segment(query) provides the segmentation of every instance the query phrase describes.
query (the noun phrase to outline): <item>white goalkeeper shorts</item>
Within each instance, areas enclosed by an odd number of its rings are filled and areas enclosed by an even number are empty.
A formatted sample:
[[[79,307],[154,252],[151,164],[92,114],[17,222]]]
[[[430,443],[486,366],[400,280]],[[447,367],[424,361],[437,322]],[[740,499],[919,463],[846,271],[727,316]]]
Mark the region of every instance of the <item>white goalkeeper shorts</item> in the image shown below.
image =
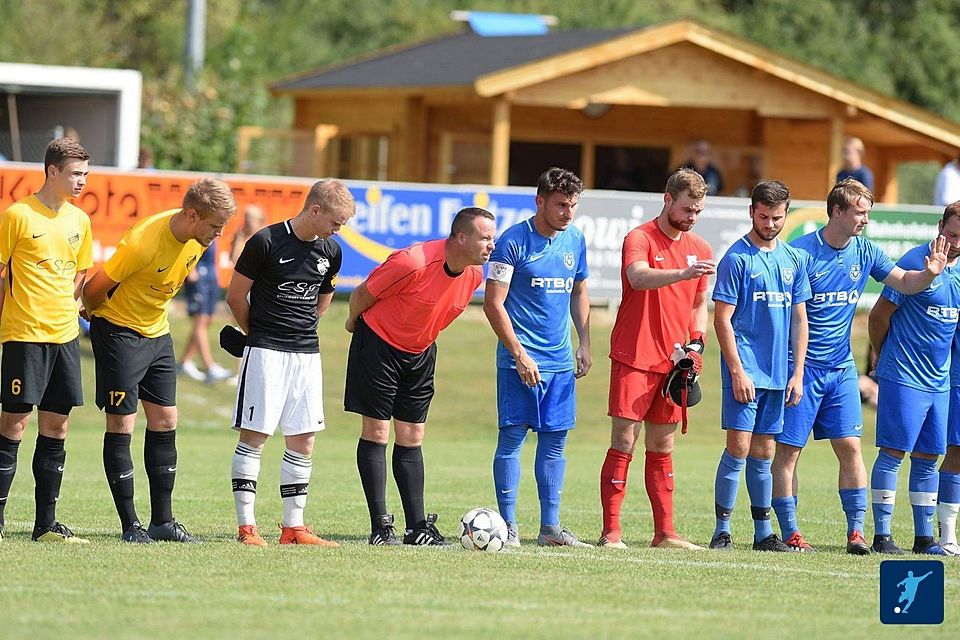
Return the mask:
[[[325,428],[322,400],[322,375],[320,353],[291,353],[256,347],[247,347],[241,363],[232,425],[235,430],[245,429],[273,436],[278,425],[283,435],[288,436],[321,431]]]

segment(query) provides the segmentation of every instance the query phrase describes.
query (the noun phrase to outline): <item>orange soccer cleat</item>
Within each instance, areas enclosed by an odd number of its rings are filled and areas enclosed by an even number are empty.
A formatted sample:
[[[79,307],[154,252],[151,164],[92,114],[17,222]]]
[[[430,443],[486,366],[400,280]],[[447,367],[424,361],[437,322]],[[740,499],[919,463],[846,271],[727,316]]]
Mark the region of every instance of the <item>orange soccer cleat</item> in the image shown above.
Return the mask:
[[[281,530],[280,545],[289,544],[314,545],[331,548],[340,546],[336,542],[326,540],[318,536],[306,526],[286,527],[279,525]]]
[[[262,547],[267,545],[267,543],[260,533],[255,525],[243,525],[239,527],[237,539],[242,544]]]

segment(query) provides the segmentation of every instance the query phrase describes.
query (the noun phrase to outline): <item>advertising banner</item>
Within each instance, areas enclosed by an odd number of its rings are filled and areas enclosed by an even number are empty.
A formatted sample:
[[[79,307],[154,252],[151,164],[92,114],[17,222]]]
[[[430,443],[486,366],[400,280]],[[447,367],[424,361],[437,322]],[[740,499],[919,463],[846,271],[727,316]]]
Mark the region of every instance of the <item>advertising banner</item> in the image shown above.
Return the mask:
[[[498,233],[535,213],[535,189],[526,187],[489,188],[484,186],[383,183],[345,181],[357,201],[357,214],[337,237],[345,253],[338,286],[346,292],[360,283],[372,269],[395,250],[418,242],[447,236],[454,215],[465,206],[480,206],[496,215]],[[93,166],[83,194],[74,202],[92,217],[95,261],[98,265],[111,256],[122,234],[139,220],[154,213],[178,207],[188,186],[205,174],[182,172],[101,170]],[[621,296],[620,269],[622,240],[631,228],[658,215],[664,202],[662,194],[589,190],[583,194],[574,223],[585,235],[590,272],[589,293],[594,303],[616,303]],[[241,213],[229,223],[219,244],[217,262],[222,285],[230,278],[229,243],[242,223],[242,211],[246,205],[257,204],[266,212],[268,224],[297,214],[314,180],[241,175],[221,175],[232,187]],[[910,247],[934,238],[940,211],[928,206],[876,205],[865,233],[896,260]],[[732,243],[749,231],[748,199],[711,197],[694,230],[711,244],[717,261]],[[44,176],[40,164],[0,163],[0,210],[38,190]],[[781,237],[789,241],[826,223],[825,204],[818,202],[793,203]],[[871,282],[862,301],[871,304],[882,287]]]

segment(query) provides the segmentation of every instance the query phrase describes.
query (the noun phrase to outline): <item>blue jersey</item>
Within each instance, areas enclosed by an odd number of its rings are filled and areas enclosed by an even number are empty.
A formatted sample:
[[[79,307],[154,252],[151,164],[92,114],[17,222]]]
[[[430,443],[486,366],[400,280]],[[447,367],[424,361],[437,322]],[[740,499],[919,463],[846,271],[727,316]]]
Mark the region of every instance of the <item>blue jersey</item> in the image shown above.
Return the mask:
[[[519,342],[542,371],[566,371],[574,368],[570,331],[570,302],[574,283],[588,278],[584,235],[573,225],[549,239],[537,233],[531,217],[507,229],[498,240],[490,261],[489,279],[510,283],[504,305]],[[497,350],[497,367],[502,368],[516,368],[514,358],[500,343]]]
[[[869,277],[882,282],[895,267],[894,262],[873,241],[854,235],[842,249],[835,249],[823,239],[821,229],[792,241],[791,245],[800,252],[803,265],[808,277],[812,294],[806,305],[809,328],[809,342],[805,363],[824,368],[841,368],[855,365],[850,343],[850,331],[857,304]]]
[[[881,294],[899,307],[890,317],[890,326],[881,351],[876,376],[903,385],[925,391],[941,392],[950,388],[951,349],[960,310],[960,265],[947,266],[942,274],[937,276],[928,288],[914,295],[904,295],[886,286]],[[929,243],[910,249],[896,264],[906,270],[924,269],[924,260],[930,253]]]
[[[960,387],[960,326],[954,333],[952,344],[951,356],[950,379],[951,387]]]
[[[779,240],[772,251],[759,250],[745,235],[729,249],[718,265],[713,300],[735,305],[732,324],[736,339],[737,350],[745,371],[758,389],[786,389],[788,352],[792,306],[809,300],[811,293],[806,271],[802,269],[800,252]],[[721,356],[721,375],[723,388],[732,388],[732,379],[726,362]]]

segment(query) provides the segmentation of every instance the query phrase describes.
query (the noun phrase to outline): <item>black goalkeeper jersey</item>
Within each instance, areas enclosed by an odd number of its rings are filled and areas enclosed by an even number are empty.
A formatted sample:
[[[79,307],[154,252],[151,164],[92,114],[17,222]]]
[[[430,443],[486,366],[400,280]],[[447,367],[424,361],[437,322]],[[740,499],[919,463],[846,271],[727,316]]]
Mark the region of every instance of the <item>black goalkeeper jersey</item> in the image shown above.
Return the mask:
[[[287,352],[308,353],[319,353],[317,304],[319,295],[333,293],[342,261],[342,249],[333,238],[305,241],[297,238],[288,220],[264,227],[248,240],[235,265],[235,271],[253,281],[250,297],[249,332],[246,345]]]

